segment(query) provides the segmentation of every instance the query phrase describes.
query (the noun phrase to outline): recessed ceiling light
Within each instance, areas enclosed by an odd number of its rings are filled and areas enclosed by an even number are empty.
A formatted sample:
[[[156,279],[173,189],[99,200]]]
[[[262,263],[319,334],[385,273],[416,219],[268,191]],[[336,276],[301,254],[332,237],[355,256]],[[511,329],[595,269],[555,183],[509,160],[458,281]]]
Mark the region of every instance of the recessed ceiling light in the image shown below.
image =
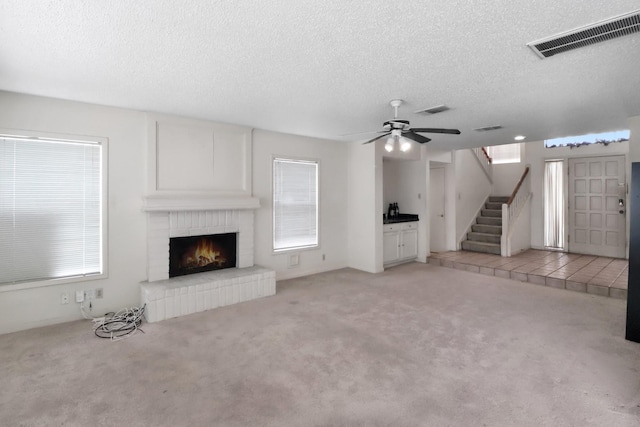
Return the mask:
[[[519,141],[521,141],[525,139],[527,137],[520,135],[515,137],[514,136],[514,140]]]

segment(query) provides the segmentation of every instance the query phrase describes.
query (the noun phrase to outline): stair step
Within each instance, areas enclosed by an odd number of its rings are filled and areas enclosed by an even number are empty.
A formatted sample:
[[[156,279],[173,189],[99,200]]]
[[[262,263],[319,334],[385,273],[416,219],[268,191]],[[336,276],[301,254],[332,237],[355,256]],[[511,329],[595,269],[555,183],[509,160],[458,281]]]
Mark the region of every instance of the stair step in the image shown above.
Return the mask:
[[[477,217],[477,223],[480,224],[491,225],[498,226],[502,226],[502,218],[494,217],[485,217],[479,216],[481,217]]]
[[[470,232],[467,235],[467,240],[477,242],[482,242],[500,244],[501,240],[501,235],[492,233]]]
[[[503,227],[499,226],[480,224],[475,224],[471,226],[472,230],[472,232],[476,232],[494,234],[501,235],[502,233],[502,228]]]
[[[499,244],[482,242],[472,241],[466,240],[462,242],[462,249],[464,250],[478,252],[494,254],[499,255],[501,254],[500,246]]]
[[[492,209],[501,210],[502,208],[502,203],[498,202],[486,202],[485,204],[485,208],[488,209]]]
[[[510,197],[508,196],[490,196],[489,198],[489,202],[503,203],[507,203]]]
[[[485,217],[502,217],[502,210],[486,209],[482,209],[481,211],[481,215]]]

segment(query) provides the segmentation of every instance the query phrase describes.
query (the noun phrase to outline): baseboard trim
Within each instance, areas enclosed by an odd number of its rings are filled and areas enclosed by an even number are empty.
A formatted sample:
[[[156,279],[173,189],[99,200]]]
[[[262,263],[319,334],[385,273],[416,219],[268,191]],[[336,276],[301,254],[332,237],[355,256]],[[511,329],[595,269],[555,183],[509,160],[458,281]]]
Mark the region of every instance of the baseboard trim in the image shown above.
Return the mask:
[[[311,275],[325,272],[337,270],[349,267],[346,263],[334,263],[330,264],[326,264],[321,267],[317,267],[304,269],[298,269],[294,268],[285,270],[276,271],[276,281],[292,279]]]

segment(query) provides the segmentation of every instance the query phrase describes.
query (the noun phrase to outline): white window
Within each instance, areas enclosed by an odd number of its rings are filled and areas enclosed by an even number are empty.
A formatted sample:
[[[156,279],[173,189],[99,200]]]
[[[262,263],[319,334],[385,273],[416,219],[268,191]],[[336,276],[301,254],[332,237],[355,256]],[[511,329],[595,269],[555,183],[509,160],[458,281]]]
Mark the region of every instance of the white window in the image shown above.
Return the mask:
[[[37,282],[44,286],[46,280],[71,278],[82,278],[103,274],[104,237],[103,232],[103,144],[96,141],[79,141],[0,135],[0,285],[8,286],[24,282]]]
[[[314,161],[274,158],[273,163],[273,243],[274,251],[305,248],[318,246],[318,162]]]
[[[515,143],[513,144],[499,145],[495,146],[491,146],[487,147],[487,151],[492,160],[492,164],[521,163],[520,143]]]
[[[576,136],[564,137],[546,140],[544,142],[546,148],[551,148],[567,146],[571,148],[594,144],[602,144],[606,146],[610,143],[614,143],[628,141],[630,137],[630,130],[620,130],[622,131],[617,131],[594,134],[588,134]]]

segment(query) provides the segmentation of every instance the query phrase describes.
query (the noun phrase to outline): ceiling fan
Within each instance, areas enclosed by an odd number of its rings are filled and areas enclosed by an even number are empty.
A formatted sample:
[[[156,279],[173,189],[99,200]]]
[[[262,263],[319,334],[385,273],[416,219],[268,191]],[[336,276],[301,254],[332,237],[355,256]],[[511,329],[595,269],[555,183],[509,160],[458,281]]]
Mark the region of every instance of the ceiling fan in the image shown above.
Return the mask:
[[[461,132],[457,129],[429,128],[410,128],[410,121],[398,119],[398,107],[402,104],[402,100],[396,99],[389,102],[394,110],[394,119],[384,122],[382,134],[362,144],[367,144],[373,142],[385,137],[389,136],[385,145],[385,149],[390,152],[393,151],[395,145],[399,145],[401,151],[406,151],[412,146],[407,139],[423,144],[432,140],[418,133],[429,133],[452,134],[459,135]]]

